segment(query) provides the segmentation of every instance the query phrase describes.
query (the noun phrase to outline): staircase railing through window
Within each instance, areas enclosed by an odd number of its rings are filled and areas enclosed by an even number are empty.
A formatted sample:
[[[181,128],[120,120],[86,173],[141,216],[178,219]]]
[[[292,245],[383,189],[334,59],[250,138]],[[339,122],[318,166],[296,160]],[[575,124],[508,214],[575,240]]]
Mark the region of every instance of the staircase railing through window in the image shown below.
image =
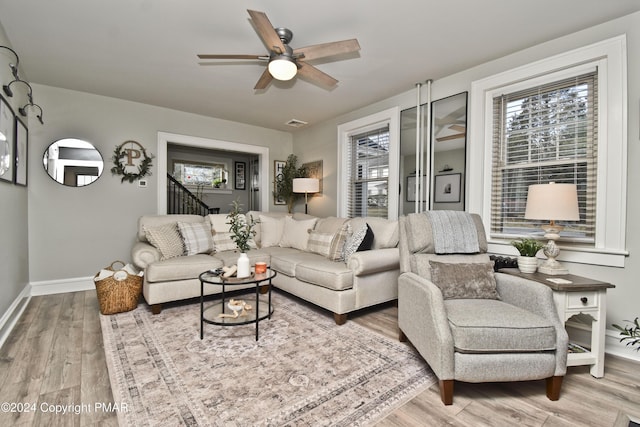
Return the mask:
[[[220,208],[214,208],[210,207],[177,180],[169,174],[167,174],[167,214],[193,214],[200,215],[215,214],[219,213]]]

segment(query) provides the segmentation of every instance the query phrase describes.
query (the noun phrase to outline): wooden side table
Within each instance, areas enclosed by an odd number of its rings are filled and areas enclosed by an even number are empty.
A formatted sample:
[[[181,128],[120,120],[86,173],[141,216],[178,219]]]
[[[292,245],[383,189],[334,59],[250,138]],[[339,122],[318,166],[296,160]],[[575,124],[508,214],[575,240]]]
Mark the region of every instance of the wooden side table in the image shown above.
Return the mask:
[[[554,291],[554,300],[560,320],[565,322],[573,316],[582,313],[590,316],[592,320],[591,331],[591,346],[589,352],[581,353],[568,353],[567,366],[591,365],[590,374],[598,379],[604,376],[604,352],[606,325],[606,292],[609,287],[614,289],[615,285],[575,275],[548,275],[541,273],[522,273],[516,268],[499,269],[500,272],[528,279],[547,285]],[[572,283],[555,283],[548,279],[563,279]]]

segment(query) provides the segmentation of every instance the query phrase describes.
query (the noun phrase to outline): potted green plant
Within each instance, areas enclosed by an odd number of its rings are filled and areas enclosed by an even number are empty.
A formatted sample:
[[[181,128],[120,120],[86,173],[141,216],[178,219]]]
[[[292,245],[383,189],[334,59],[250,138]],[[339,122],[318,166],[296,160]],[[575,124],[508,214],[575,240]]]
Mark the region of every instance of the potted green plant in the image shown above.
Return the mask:
[[[241,253],[237,262],[237,278],[249,277],[251,275],[250,262],[247,253],[251,248],[249,243],[256,233],[254,229],[256,222],[251,215],[248,219],[242,214],[241,204],[236,199],[232,204],[232,209],[227,216],[228,220],[227,224],[230,225],[231,238],[236,244]]]
[[[286,201],[288,211],[291,215],[295,202],[304,194],[293,192],[293,178],[303,178],[307,177],[307,172],[306,167],[303,166],[297,167],[297,156],[290,154],[281,173],[277,176],[274,187],[275,189],[274,196]]]
[[[620,331],[620,343],[627,341],[626,346],[636,347],[635,351],[640,351],[640,326],[639,319],[637,316],[634,321],[624,320],[627,322],[631,323],[631,326],[627,325],[622,327],[614,323],[612,326]]]
[[[520,271],[524,273],[534,273],[537,269],[537,260],[536,255],[539,250],[544,248],[544,244],[537,240],[532,238],[519,238],[521,239],[513,240],[511,243],[518,251],[520,255],[517,260]]]

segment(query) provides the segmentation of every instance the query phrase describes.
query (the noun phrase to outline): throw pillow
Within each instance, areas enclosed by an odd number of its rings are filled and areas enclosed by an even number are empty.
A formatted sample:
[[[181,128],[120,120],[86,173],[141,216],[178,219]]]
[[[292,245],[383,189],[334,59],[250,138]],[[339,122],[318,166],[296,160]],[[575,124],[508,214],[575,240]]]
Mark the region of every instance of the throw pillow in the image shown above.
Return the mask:
[[[230,226],[227,222],[229,221],[227,214],[209,214],[208,217],[210,224],[211,222],[212,234],[214,234],[217,232],[229,232]]]
[[[183,242],[178,230],[177,223],[170,223],[158,226],[148,226],[144,227],[146,237],[149,242],[160,251],[162,260],[173,258],[183,255],[184,250]]]
[[[323,256],[328,257],[330,253],[331,245],[334,236],[333,233],[324,233],[316,231],[312,231],[309,236],[308,242],[307,249],[310,252],[316,253]]]
[[[230,232],[219,232],[213,235],[213,244],[216,252],[220,252],[233,250],[237,250],[238,248],[235,242],[231,239],[232,233]]]
[[[345,222],[340,229],[333,237],[330,248],[327,258],[333,261],[343,261],[343,251],[344,245],[349,234],[350,228],[349,224]]]
[[[186,255],[191,255],[203,253],[209,253],[213,251],[213,241],[210,226],[206,223],[188,223],[179,222],[177,223],[184,245],[184,250]]]
[[[366,223],[356,230],[349,236],[347,238],[344,245],[343,254],[343,258],[346,262],[352,254],[356,252],[362,243],[365,238],[368,229],[368,225]]]
[[[374,240],[374,234],[371,228],[367,223],[366,226],[366,233],[364,237],[364,238],[356,251],[358,252],[361,251],[367,251],[372,249]]]
[[[431,271],[431,281],[441,289],[444,299],[500,299],[494,274],[493,262],[485,263],[445,263],[430,261]]]
[[[295,220],[291,217],[287,216],[284,220],[284,227],[282,236],[278,246],[283,247],[289,247],[301,250],[306,251],[310,234],[316,224],[317,218],[315,218],[304,220]]]
[[[282,237],[284,226],[284,217],[276,218],[264,215],[260,215],[261,237],[261,247],[265,248],[266,247],[278,246]]]

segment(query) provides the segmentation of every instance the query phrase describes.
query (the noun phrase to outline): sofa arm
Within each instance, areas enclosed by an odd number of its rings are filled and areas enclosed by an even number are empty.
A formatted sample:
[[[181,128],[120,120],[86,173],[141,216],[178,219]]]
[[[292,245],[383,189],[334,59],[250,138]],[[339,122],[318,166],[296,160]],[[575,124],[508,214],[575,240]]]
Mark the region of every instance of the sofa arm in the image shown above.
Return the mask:
[[[398,278],[398,324],[400,329],[431,367],[440,380],[454,379],[454,347],[453,338],[449,324],[442,294],[439,288],[430,281],[411,272],[405,272]]]
[[[136,242],[133,247],[131,253],[133,264],[138,268],[142,270],[152,263],[161,260],[161,254],[159,250],[150,244],[145,242]]]
[[[346,266],[352,270],[355,276],[361,276],[374,273],[399,269],[399,253],[398,248],[388,248],[384,249],[378,249],[366,251],[356,252],[350,256]]]

